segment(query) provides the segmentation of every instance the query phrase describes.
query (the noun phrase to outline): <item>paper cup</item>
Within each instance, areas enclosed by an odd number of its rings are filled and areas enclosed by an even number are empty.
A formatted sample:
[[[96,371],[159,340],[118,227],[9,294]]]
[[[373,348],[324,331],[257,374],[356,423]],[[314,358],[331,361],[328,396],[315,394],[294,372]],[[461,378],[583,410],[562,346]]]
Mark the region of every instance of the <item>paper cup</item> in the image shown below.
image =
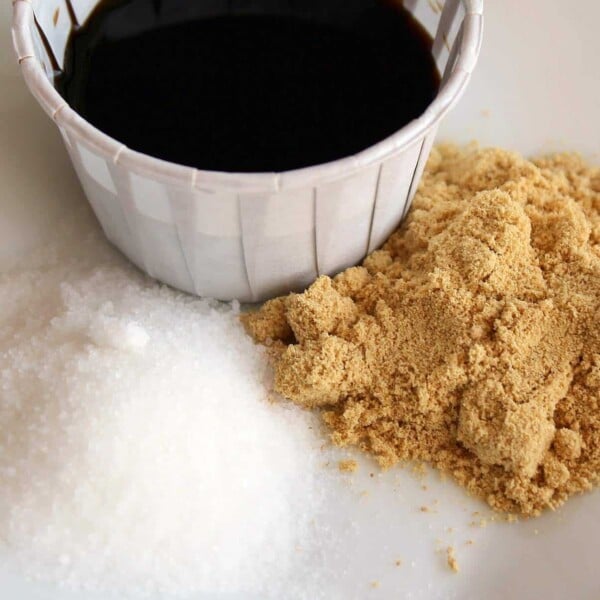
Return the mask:
[[[423,115],[390,137],[356,155],[322,165],[281,173],[240,174],[204,171],[169,163],[131,150],[96,129],[75,113],[53,87],[53,64],[61,67],[71,27],[85,21],[99,0],[18,0],[14,1],[13,39],[22,71],[32,93],[59,128],[80,181],[108,239],[147,274],[174,287],[200,296],[255,302],[294,290],[302,290],[321,274],[333,275],[361,261],[365,255],[379,247],[405,217],[419,182],[441,119],[459,99],[468,83],[481,47],[483,20],[483,0],[447,0],[444,4],[429,0],[405,0],[404,4],[434,36],[433,54],[443,78],[439,94]]]

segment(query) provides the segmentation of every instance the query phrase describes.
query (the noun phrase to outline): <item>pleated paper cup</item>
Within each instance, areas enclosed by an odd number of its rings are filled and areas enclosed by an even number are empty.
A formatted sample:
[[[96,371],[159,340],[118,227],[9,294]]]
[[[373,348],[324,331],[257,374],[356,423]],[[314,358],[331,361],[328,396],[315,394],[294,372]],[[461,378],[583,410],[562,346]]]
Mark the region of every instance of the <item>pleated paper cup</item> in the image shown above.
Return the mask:
[[[379,247],[405,217],[426,164],[440,121],[461,96],[474,69],[481,45],[483,22],[483,0],[447,0],[444,4],[427,0],[405,0],[404,4],[434,36],[433,55],[443,77],[440,92],[424,114],[390,137],[356,155],[322,165],[281,173],[240,174],[204,171],[169,163],[131,150],[96,129],[73,111],[53,87],[53,64],[61,67],[70,30],[87,19],[99,0],[15,0],[12,36],[22,71],[32,93],[59,128],[86,195],[108,239],[145,273],[174,287],[200,296],[255,302],[294,290],[301,290],[322,274],[333,275],[361,261],[365,255]]]

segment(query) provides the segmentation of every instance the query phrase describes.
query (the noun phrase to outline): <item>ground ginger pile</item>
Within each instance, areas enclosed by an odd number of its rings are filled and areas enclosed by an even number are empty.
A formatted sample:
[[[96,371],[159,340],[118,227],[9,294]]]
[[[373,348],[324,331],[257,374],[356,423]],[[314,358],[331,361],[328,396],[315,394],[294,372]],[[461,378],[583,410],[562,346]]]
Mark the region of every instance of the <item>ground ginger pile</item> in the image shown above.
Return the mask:
[[[368,256],[361,267],[351,268],[334,278],[320,277],[305,293],[274,299],[243,319],[254,339],[270,347],[275,370],[275,390],[298,405],[320,409],[336,445],[354,445],[371,454],[386,468],[405,460],[427,461],[498,510],[532,516],[559,505],[571,495],[600,483],[600,170],[569,154],[530,162],[513,153],[497,149],[442,147],[434,150],[408,220],[381,249]]]

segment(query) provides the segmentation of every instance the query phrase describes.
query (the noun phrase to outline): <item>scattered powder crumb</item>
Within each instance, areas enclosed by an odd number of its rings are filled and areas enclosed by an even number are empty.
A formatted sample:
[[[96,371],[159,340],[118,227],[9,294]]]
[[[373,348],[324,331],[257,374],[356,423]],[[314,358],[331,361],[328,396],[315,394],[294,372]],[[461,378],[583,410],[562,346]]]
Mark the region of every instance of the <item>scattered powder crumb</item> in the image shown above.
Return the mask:
[[[465,542],[465,545],[469,546],[474,545],[474,541],[471,539],[470,539]]]
[[[402,560],[398,559],[395,562],[395,566],[397,567],[401,567],[402,565]]]
[[[334,278],[320,277],[306,292],[268,302],[257,314],[244,318],[248,330],[259,342],[270,337],[278,348],[273,354],[276,391],[301,406],[319,409],[336,445],[355,446],[375,456],[384,469],[406,460],[430,463],[500,511],[530,516],[561,505],[570,495],[588,490],[600,482],[600,170],[571,154],[530,161],[505,150],[442,146],[434,150],[407,221],[380,250],[370,255],[360,267],[351,268]]]
[[[0,535],[3,566],[14,560],[27,576],[58,582],[62,586],[130,594],[187,594],[201,592],[281,598],[305,561],[294,552],[300,542],[310,556],[309,518],[316,513],[323,487],[317,480],[321,438],[310,430],[309,414],[293,407],[268,403],[266,396],[267,361],[261,349],[249,340],[239,322],[238,307],[183,296],[144,277],[105,242],[87,210],[62,227],[40,253],[0,277]]]
[[[338,468],[340,472],[351,473],[355,473],[358,469],[358,464],[356,460],[352,459],[346,459],[344,460],[340,460],[338,464]]]
[[[371,586],[373,589],[377,589],[380,588],[380,582],[378,581],[373,581],[372,583],[371,581]]]
[[[470,522],[469,525],[473,527],[486,528],[489,522],[487,519],[483,518],[481,519],[475,520]]]
[[[455,555],[454,547],[451,546],[447,548],[447,563],[449,567],[454,573],[458,573],[460,569],[459,570],[459,565]]]

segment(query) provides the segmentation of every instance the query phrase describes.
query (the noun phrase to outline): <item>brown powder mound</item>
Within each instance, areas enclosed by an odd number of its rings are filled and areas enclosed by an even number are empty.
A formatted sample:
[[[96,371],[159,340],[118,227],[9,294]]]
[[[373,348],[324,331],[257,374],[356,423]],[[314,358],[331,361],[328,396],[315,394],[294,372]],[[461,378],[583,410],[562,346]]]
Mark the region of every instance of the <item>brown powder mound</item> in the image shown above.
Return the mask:
[[[589,489],[600,481],[600,170],[569,154],[530,162],[508,151],[439,147],[433,153],[407,222],[382,248],[366,258],[363,266],[350,269],[333,279],[319,278],[306,293],[270,301],[257,313],[243,317],[250,334],[272,348],[276,391],[299,405],[320,408],[337,445],[356,445],[375,456],[384,468],[409,459],[429,462],[499,510],[532,515],[561,504],[569,495]]]

